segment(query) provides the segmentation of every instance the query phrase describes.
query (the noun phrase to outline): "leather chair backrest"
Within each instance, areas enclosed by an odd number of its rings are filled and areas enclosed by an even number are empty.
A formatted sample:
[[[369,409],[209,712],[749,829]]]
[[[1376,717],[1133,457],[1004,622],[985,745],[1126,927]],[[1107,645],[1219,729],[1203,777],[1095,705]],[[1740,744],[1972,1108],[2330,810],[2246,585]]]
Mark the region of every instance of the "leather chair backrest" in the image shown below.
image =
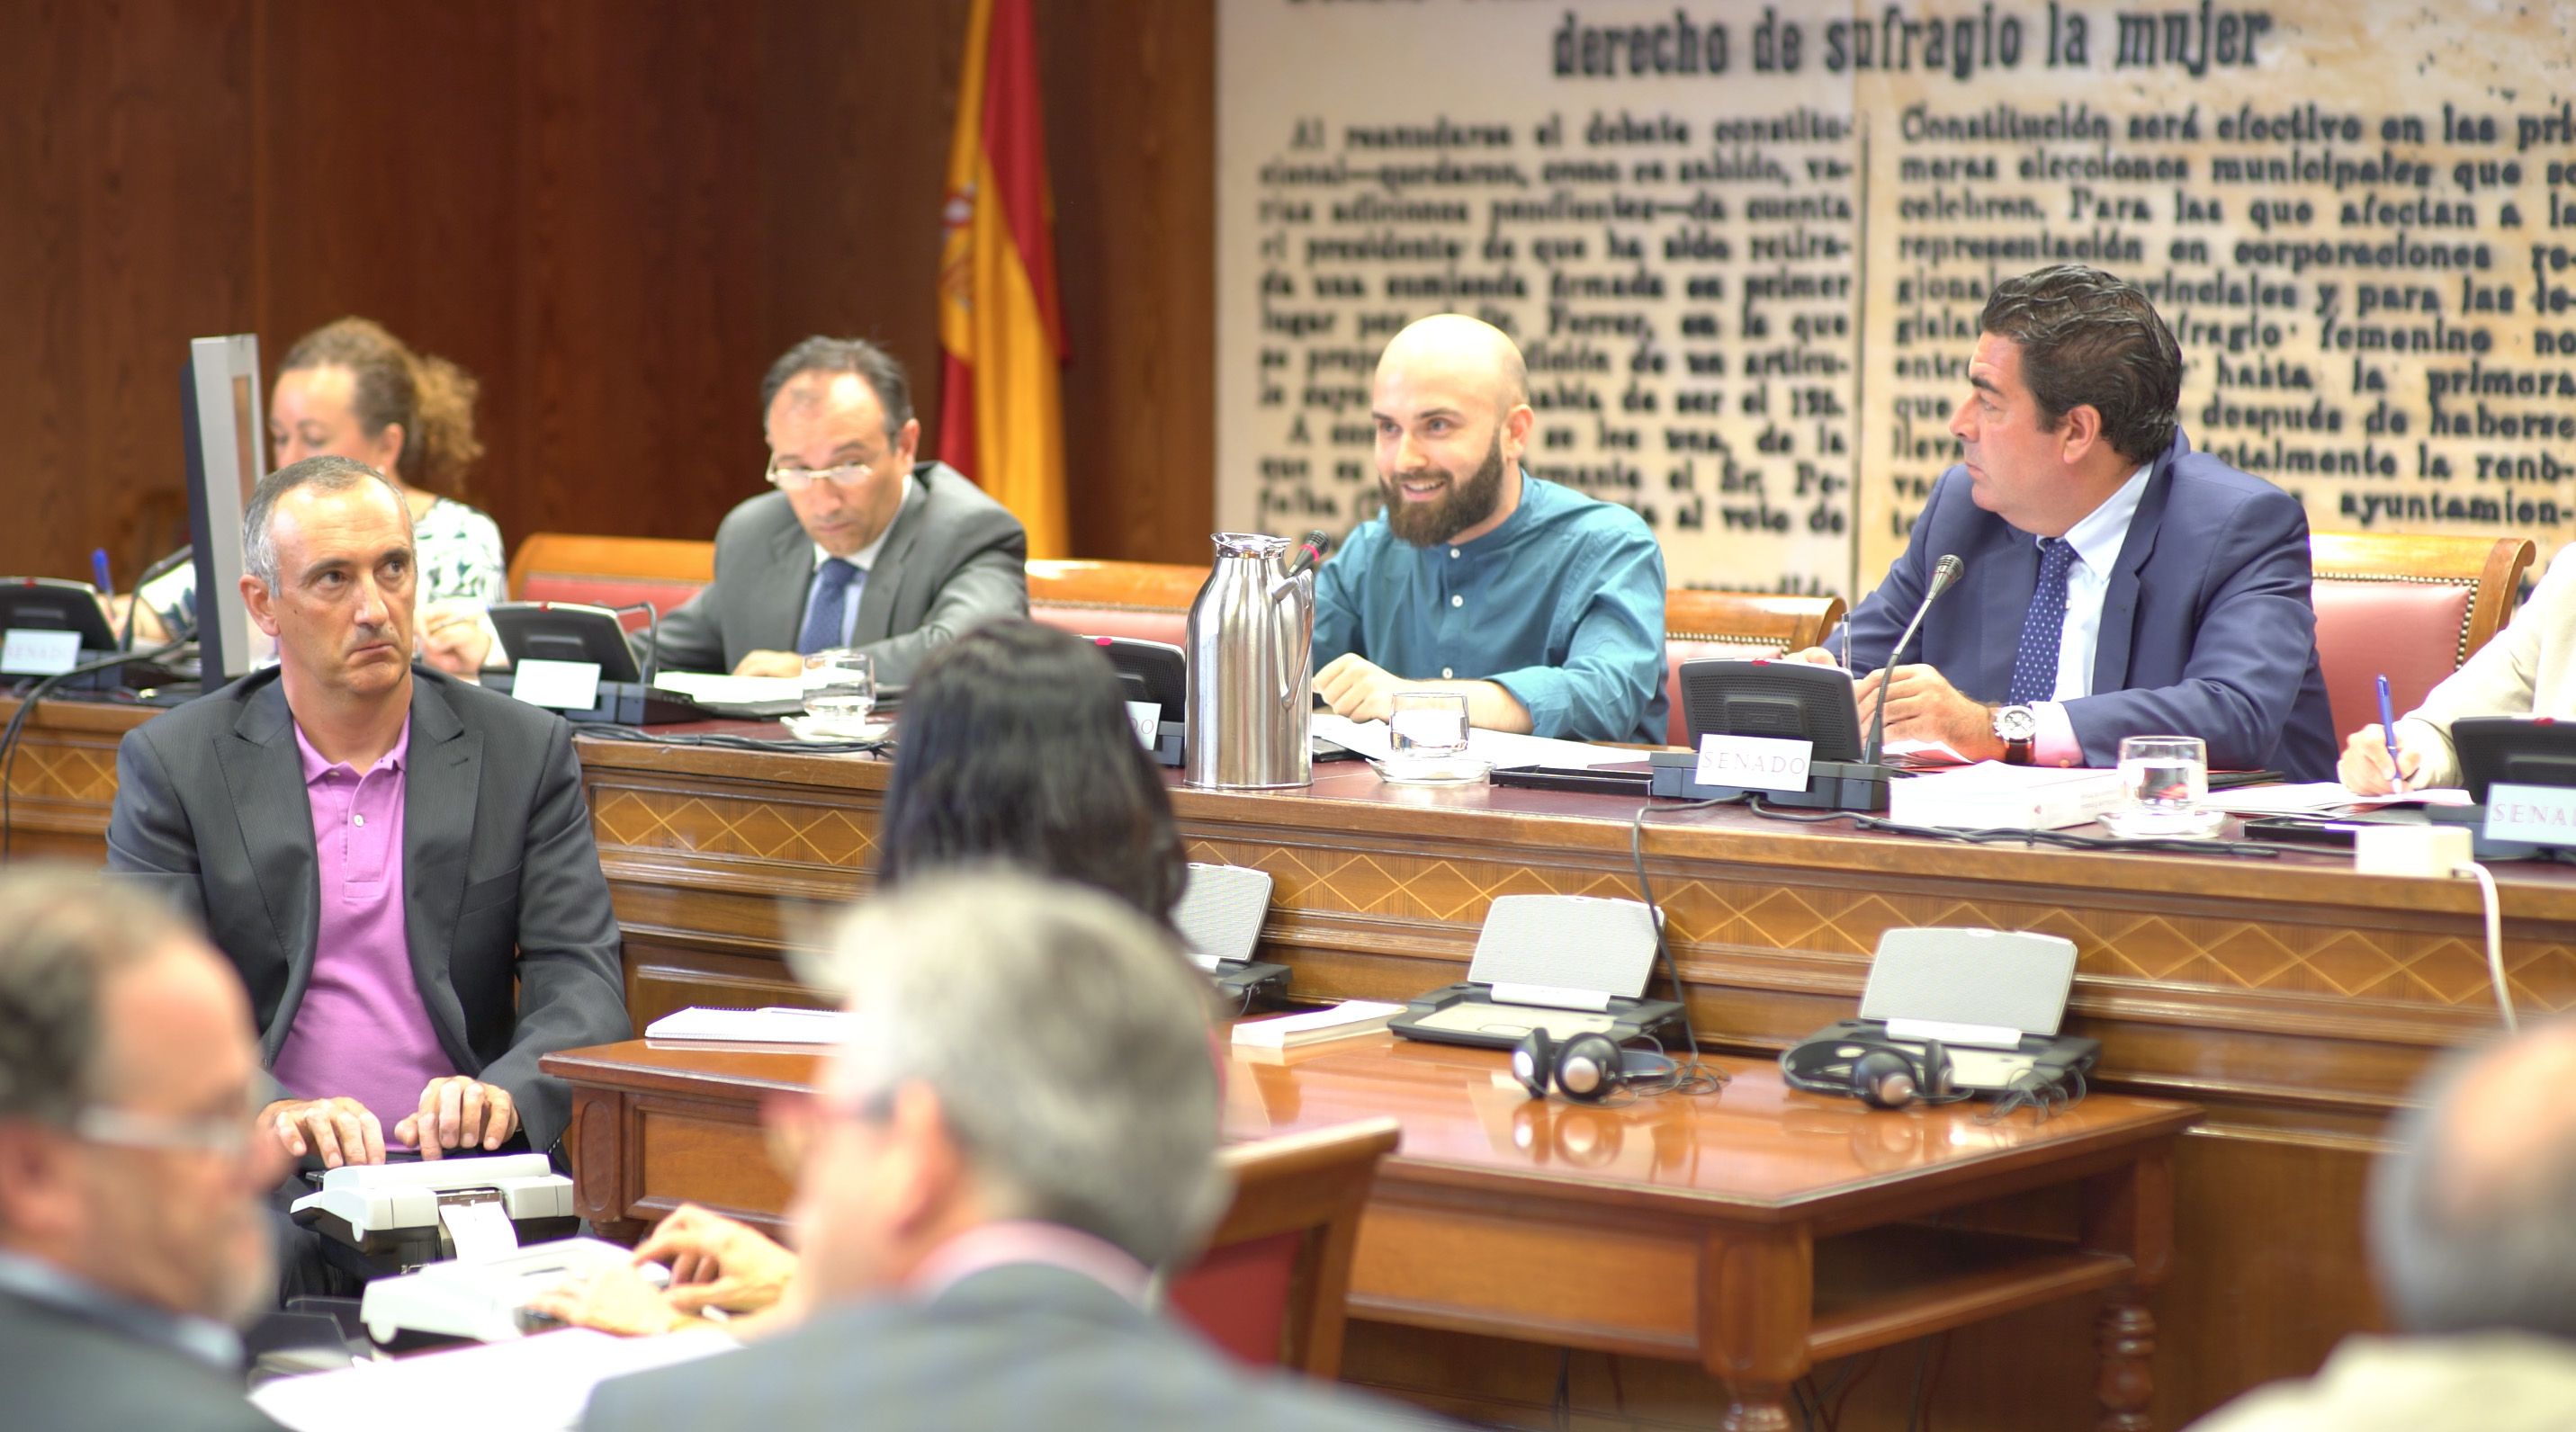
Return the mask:
[[[706,584],[692,581],[570,573],[531,572],[524,581],[520,600],[583,603],[614,608],[647,602],[664,617],[684,603]],[[621,621],[631,630],[641,630],[648,622],[640,612],[621,615]]]
[[[1308,1234],[1300,1229],[1210,1249],[1197,1263],[1174,1280],[1169,1295],[1170,1308],[1238,1361],[1257,1366],[1279,1366],[1283,1356],[1298,1268]]]
[[[1692,743],[1684,713],[1679,673],[1684,662],[1705,659],[1750,660],[1779,656],[1786,648],[1783,642],[1755,639],[1708,639],[1684,635],[1668,636],[1665,646],[1667,661],[1666,693],[1668,700],[1666,744],[1689,747]]]
[[[2392,709],[2402,716],[2463,662],[2476,583],[2443,579],[2330,575],[2316,578],[2312,586],[2318,652],[2338,740],[2379,719],[2375,679],[2384,674],[2389,679]]]
[[[611,607],[648,603],[665,617],[713,579],[713,543],[704,541],[540,533],[531,534],[521,541],[509,567],[509,590],[513,600],[574,602]],[[641,629],[646,619],[639,613],[622,618],[630,629]]]
[[[1083,636],[1106,636],[1148,640],[1183,646],[1187,614],[1185,610],[1102,605],[1064,605],[1033,602],[1030,615],[1035,621]]]

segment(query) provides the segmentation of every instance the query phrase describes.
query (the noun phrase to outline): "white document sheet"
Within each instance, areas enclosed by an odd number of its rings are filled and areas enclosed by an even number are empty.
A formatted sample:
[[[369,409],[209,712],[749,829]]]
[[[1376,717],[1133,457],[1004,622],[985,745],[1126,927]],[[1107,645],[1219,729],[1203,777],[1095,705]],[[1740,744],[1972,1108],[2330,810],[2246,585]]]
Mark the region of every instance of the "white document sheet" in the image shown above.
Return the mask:
[[[1473,728],[1469,735],[1469,755],[1502,770],[1538,766],[1577,768],[1647,759],[1644,751]],[[1390,738],[1385,721],[1356,722],[1337,715],[1317,711],[1312,717],[1311,732],[1375,760],[1386,760],[1390,754]]]
[[[811,1045],[826,1045],[838,1042],[847,1026],[847,1016],[840,1011],[777,1007],[746,1010],[692,1006],[675,1012],[649,1024],[644,1032],[648,1039],[690,1040]]]
[[[2465,805],[2470,803],[2467,791],[2453,788],[2437,788],[2394,793],[2380,796],[2358,796],[2338,782],[2316,782],[2246,787],[2209,793],[2206,806],[2236,814],[2331,814],[2351,808],[2369,808],[2394,805]]]
[[[662,672],[654,679],[657,688],[673,691],[698,702],[725,705],[750,705],[782,701],[801,701],[804,693],[803,677],[741,677],[718,673]]]
[[[385,1361],[268,1383],[251,1394],[250,1402],[294,1432],[344,1432],[361,1425],[369,1432],[451,1432],[468,1425],[476,1432],[568,1432],[576,1426],[594,1386],[612,1378],[736,1349],[739,1345],[719,1332],[698,1330],[658,1337],[629,1339],[584,1329],[568,1329],[509,1341]]]

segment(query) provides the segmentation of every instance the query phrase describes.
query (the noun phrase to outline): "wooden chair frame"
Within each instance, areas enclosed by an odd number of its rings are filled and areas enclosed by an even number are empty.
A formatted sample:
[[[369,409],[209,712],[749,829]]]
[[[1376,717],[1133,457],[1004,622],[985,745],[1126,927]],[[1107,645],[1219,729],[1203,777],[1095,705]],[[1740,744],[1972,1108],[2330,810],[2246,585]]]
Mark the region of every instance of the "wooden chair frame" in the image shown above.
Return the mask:
[[[1396,1119],[1378,1118],[1316,1131],[1228,1146],[1219,1157],[1236,1184],[1232,1203],[1208,1242],[1215,1249],[1290,1233],[1303,1233],[1293,1271],[1278,1363],[1318,1378],[1333,1379],[1339,1375],[1347,1312],[1348,1292],[1360,1218],[1381,1159],[1397,1149],[1402,1131]]]
[[[514,599],[520,597],[531,574],[562,574],[585,577],[627,578],[657,582],[711,582],[714,574],[712,541],[536,533],[523,538],[508,568],[507,588]]]
[[[1678,588],[1667,591],[1666,642],[1687,641],[1753,645],[1776,644],[1785,652],[1820,645],[1847,612],[1844,600],[1836,596],[1816,597]]]
[[[2528,539],[2369,533],[2319,532],[2311,534],[2312,580],[2410,582],[2470,586],[2473,596],[2465,612],[2453,669],[2481,649],[2509,619],[2520,598],[2520,586],[2535,557],[2535,545]]]

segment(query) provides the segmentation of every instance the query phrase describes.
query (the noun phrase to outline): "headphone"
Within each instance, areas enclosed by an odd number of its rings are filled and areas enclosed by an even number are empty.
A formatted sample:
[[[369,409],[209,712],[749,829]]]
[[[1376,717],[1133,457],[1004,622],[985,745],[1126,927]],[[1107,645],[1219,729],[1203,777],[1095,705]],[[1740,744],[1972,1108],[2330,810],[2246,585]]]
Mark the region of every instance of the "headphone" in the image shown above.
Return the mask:
[[[1558,1044],[1543,1027],[1531,1029],[1514,1048],[1510,1061],[1512,1073],[1533,1099],[1545,1099],[1552,1087],[1573,1102],[1601,1104],[1618,1092],[1645,1084],[1677,1081],[1680,1072],[1676,1061],[1656,1050],[1625,1049],[1607,1035],[1597,1032],[1578,1033]]]
[[[1972,1097],[1973,1091],[1953,1089],[1952,1062],[1939,1040],[1926,1040],[1918,1047],[1865,1036],[1815,1038],[1798,1044],[1780,1056],[1784,1082],[1805,1091],[1853,1096],[1874,1109],[1901,1109],[1916,1103],[1949,1103]]]

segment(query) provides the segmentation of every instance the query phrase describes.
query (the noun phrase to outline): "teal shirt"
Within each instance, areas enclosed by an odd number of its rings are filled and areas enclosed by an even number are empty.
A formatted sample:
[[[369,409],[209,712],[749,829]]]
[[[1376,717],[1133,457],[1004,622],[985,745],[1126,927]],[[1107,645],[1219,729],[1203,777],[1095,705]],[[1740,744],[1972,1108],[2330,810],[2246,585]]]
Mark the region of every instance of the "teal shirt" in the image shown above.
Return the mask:
[[[1391,534],[1382,515],[1359,526],[1318,572],[1314,668],[1352,652],[1406,680],[1492,679],[1528,709],[1537,736],[1662,744],[1666,729],[1664,637],[1666,584],[1661,548],[1635,512],[1524,474],[1522,501],[1500,527],[1469,543],[1418,548]]]

